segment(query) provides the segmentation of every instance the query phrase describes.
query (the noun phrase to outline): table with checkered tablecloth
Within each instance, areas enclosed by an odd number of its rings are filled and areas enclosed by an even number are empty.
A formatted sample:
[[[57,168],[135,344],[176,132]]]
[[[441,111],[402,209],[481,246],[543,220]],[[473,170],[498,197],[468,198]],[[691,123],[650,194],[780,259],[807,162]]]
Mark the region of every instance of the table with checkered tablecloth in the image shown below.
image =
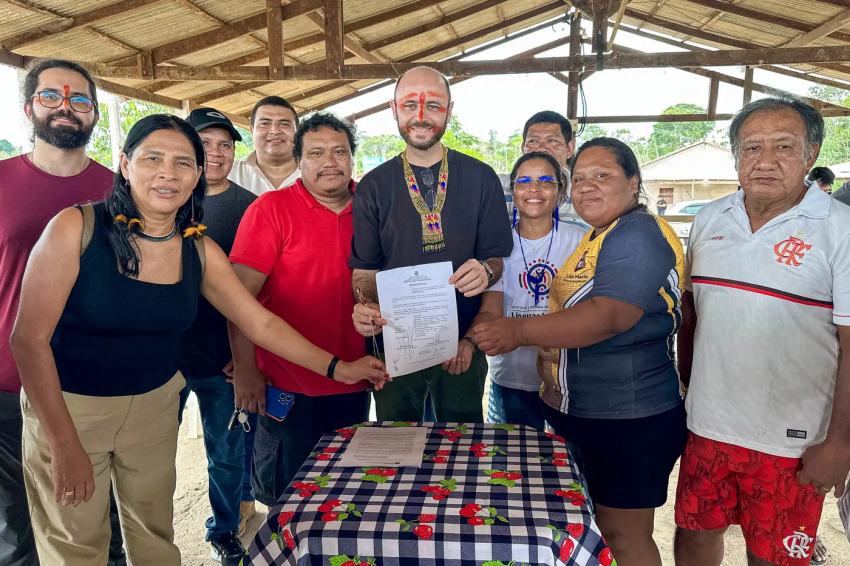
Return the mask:
[[[259,566],[289,564],[321,566],[435,566],[610,565],[614,562],[594,521],[582,482],[570,460],[563,438],[518,425],[367,423],[358,426],[423,426],[429,429],[424,459],[420,468],[342,468],[337,465],[356,429],[342,429],[323,437],[269,516],[253,542],[242,565]]]

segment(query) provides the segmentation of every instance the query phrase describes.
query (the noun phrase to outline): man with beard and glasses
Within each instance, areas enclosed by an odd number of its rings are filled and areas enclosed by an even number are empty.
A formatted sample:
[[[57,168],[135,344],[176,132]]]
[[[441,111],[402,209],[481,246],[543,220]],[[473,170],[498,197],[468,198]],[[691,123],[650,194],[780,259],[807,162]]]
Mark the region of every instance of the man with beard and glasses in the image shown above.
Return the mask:
[[[17,312],[23,275],[29,255],[50,219],[66,208],[79,203],[101,200],[111,190],[114,173],[85,156],[85,147],[99,118],[96,87],[89,73],[74,63],[60,60],[45,60],[30,70],[23,84],[24,112],[32,124],[34,135],[34,148],[31,153],[0,161],[0,287],[3,291],[0,295],[0,564],[8,566],[26,566],[38,564],[23,478],[22,461],[22,418],[19,398],[21,383],[9,343]],[[124,563],[120,531],[113,541],[114,552],[110,550],[110,564]],[[118,525],[116,514],[113,518],[113,532]],[[54,451],[63,451],[63,446],[53,446]]]
[[[451,261],[455,271],[448,282],[456,287],[457,310],[460,338],[456,357],[444,363],[397,379],[375,394],[378,420],[420,421],[429,391],[437,420],[441,422],[483,422],[482,402],[488,362],[471,336],[470,327],[481,306],[481,294],[501,277],[503,257],[511,256],[513,245],[510,224],[504,210],[504,195],[499,178],[489,166],[475,159],[447,148],[440,142],[451,116],[452,106],[449,85],[444,76],[426,66],[409,71],[398,80],[391,106],[406,147],[402,154],[372,170],[361,180],[354,198],[354,232],[350,265],[354,270],[351,287],[360,289],[366,304],[357,303],[352,316],[358,332],[367,337],[380,333],[386,322],[381,316],[376,287],[377,271],[424,264]],[[429,230],[427,218],[436,217],[439,227],[436,231]]]
[[[255,150],[242,160],[236,161],[229,176],[230,180],[259,196],[267,192],[290,186],[300,177],[300,171],[293,155],[293,144],[295,131],[299,124],[299,119],[294,107],[286,100],[278,96],[269,96],[256,103],[251,113],[251,132]]]

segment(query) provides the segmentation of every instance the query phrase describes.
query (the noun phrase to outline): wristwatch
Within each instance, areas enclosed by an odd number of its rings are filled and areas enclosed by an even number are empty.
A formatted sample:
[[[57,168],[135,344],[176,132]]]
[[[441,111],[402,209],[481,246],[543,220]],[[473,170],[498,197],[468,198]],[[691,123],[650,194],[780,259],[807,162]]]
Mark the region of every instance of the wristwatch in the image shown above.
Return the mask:
[[[492,269],[486,261],[482,260],[478,260],[483,266],[487,275],[488,281],[488,286],[493,284],[495,279],[495,275]]]

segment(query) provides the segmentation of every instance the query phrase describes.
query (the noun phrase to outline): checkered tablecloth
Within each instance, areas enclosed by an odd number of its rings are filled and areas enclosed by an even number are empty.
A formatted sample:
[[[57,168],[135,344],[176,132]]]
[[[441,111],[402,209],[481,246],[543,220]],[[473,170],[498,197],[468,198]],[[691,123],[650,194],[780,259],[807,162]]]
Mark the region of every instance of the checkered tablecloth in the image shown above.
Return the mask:
[[[423,464],[418,468],[341,468],[336,465],[356,430],[346,429],[324,436],[257,534],[243,562],[244,566],[295,564],[302,566],[436,566],[611,565],[613,561],[589,510],[582,483],[569,459],[563,439],[524,426],[435,424],[423,424],[429,431]],[[412,426],[408,423],[366,423],[359,426]]]

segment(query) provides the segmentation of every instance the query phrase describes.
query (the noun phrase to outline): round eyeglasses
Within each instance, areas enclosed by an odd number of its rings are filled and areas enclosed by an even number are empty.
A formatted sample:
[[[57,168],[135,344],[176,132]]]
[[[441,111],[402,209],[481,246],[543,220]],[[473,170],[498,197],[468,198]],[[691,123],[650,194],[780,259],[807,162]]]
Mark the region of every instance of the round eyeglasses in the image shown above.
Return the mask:
[[[32,96],[38,97],[39,103],[46,108],[58,108],[62,106],[67,99],[71,109],[79,113],[88,113],[92,111],[93,107],[93,103],[91,99],[81,95],[66,96],[54,91],[41,91]]]

